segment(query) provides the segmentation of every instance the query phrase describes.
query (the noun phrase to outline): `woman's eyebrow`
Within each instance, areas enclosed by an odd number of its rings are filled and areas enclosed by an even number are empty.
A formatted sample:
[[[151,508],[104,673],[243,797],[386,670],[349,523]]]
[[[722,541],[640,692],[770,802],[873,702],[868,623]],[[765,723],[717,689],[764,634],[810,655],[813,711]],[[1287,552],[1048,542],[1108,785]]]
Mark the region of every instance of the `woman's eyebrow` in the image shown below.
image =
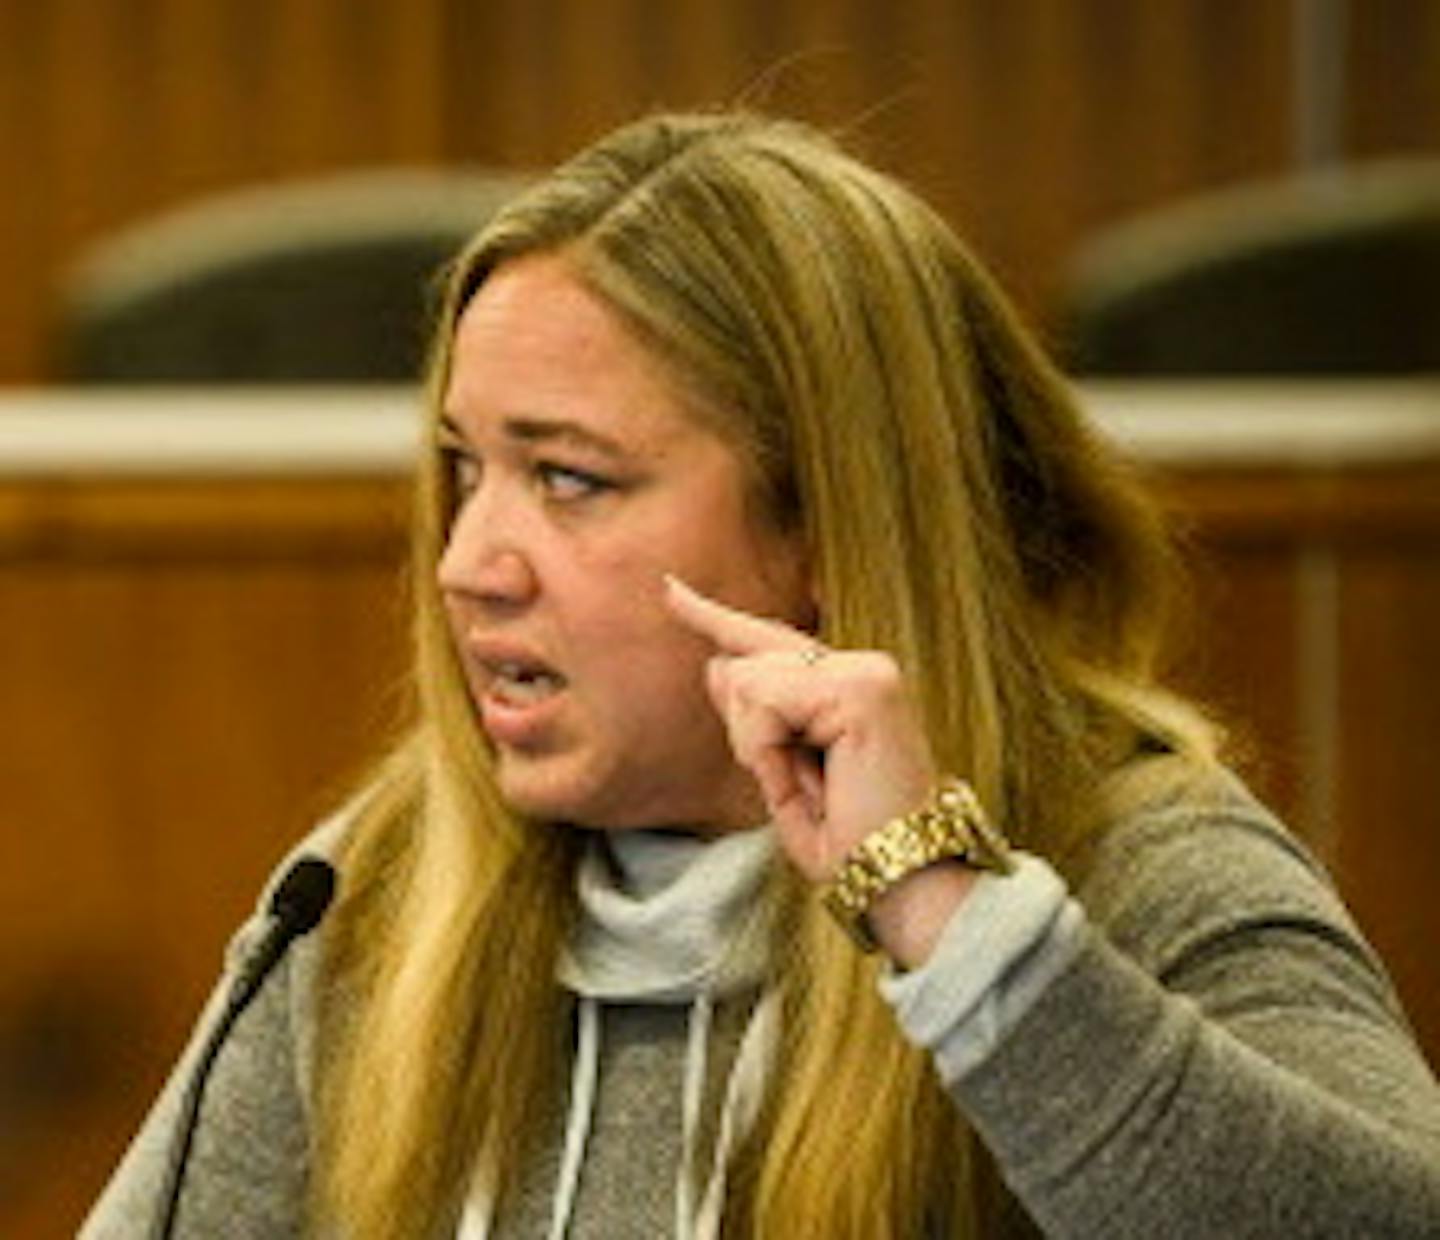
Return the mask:
[[[551,419],[535,417],[514,417],[503,420],[502,431],[507,437],[520,443],[533,444],[559,441],[594,450],[614,460],[627,459],[633,455],[632,450],[618,440],[582,424],[566,419]],[[438,439],[443,446],[466,448],[470,446],[470,439],[458,418],[450,414],[442,414],[438,422]]]
[[[630,450],[619,441],[601,432],[576,422],[564,419],[524,418],[506,418],[502,424],[504,432],[511,438],[527,443],[563,441],[595,450],[610,458],[619,460],[631,456]]]
[[[600,431],[563,418],[507,418],[502,424],[508,436],[530,444],[545,444],[559,439],[603,453],[608,457],[628,457],[629,453],[624,444]]]

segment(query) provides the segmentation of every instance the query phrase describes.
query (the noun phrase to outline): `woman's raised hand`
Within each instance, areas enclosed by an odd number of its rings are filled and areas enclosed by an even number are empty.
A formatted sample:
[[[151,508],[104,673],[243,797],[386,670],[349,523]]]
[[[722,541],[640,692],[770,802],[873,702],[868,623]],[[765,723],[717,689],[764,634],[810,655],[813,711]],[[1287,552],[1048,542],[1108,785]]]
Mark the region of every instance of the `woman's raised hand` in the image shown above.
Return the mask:
[[[929,745],[898,664],[885,652],[830,650],[805,633],[780,622],[753,616],[707,598],[674,577],[668,577],[666,598],[674,614],[688,627],[713,643],[717,652],[707,667],[707,689],[726,728],[736,759],[755,776],[785,852],[812,882],[830,878],[845,855],[866,835],[925,802],[937,779]]]

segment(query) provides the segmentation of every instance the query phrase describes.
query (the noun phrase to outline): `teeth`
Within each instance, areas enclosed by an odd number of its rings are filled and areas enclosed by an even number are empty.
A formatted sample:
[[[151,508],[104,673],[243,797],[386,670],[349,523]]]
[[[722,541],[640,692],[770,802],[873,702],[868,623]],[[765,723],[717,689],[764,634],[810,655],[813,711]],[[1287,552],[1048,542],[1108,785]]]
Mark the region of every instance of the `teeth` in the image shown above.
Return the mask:
[[[561,687],[562,679],[551,673],[513,663],[505,663],[493,666],[492,691],[504,700],[519,703],[526,703],[540,700],[557,691]]]

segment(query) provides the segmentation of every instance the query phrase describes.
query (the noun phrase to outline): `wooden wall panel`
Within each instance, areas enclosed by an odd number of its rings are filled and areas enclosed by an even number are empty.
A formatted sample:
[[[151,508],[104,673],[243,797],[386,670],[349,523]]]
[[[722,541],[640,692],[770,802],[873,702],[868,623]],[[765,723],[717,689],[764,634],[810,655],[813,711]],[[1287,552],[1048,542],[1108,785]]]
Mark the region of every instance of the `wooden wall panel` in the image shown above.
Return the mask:
[[[1157,4],[1031,0],[1003,5],[920,0],[897,6],[871,0],[661,4],[629,0],[597,5],[578,0],[548,0],[534,26],[517,25],[512,3],[455,6],[451,21],[447,149],[483,161],[548,164],[640,110],[656,106],[702,106],[745,99],[849,131],[872,158],[908,176],[959,222],[1033,312],[1044,312],[1061,264],[1083,233],[1100,222],[1188,190],[1280,168],[1288,158],[1288,4],[1280,0],[1245,6],[1213,6],[1201,0],[1170,0]],[[476,47],[496,49],[495,72],[470,72]]]
[[[1339,593],[1339,637],[1344,669],[1338,703],[1340,764],[1337,789],[1338,817],[1345,826],[1334,861],[1344,888],[1407,999],[1410,1014],[1435,1063],[1440,1064],[1440,976],[1435,965],[1440,936],[1440,912],[1435,912],[1440,884],[1440,796],[1435,795],[1435,772],[1440,759],[1440,502],[1440,480],[1431,489],[1436,513],[1426,529],[1410,528],[1397,537],[1367,539],[1352,546],[1344,558]]]
[[[225,187],[356,164],[441,162],[441,0],[414,0],[402,5],[366,0],[56,0],[52,3],[0,5],[0,185],[0,266],[0,381],[33,380],[45,374],[47,324],[62,266],[93,238],[167,206]]]
[[[5,485],[0,501],[0,799],[5,863],[0,868],[0,1204],[0,1234],[21,1239],[72,1235],[172,1063],[218,969],[221,947],[247,914],[264,876],[376,753],[394,712],[404,646],[399,569],[403,504],[395,483]]]
[[[1303,688],[1294,643],[1301,608],[1293,548],[1281,540],[1226,539],[1222,533],[1195,534],[1188,550],[1192,587],[1177,638],[1177,682],[1209,707],[1226,730],[1230,758],[1263,799],[1283,813],[1291,825],[1320,851],[1327,851],[1323,824],[1310,812],[1305,763],[1293,744],[1303,733]]]
[[[0,269],[6,273],[0,284],[0,382],[34,378],[41,369],[41,323],[48,304],[50,278],[60,251],[49,230],[49,217],[56,204],[45,162],[50,149],[42,122],[42,110],[51,104],[55,84],[49,77],[44,59],[37,51],[41,5],[0,5],[0,183],[8,188],[0,197]]]
[[[1434,155],[1440,144],[1440,5],[1430,0],[1358,0],[1347,5],[1349,72],[1344,140],[1346,150],[1355,157],[1413,154]]]
[[[1292,0],[1217,5],[1210,0],[906,0],[412,0],[59,0],[0,6],[0,265],[0,383],[45,375],[44,325],[59,270],[90,239],[156,209],[222,187],[354,164],[477,161],[532,166],[552,162],[616,123],[652,107],[724,103],[742,98],[859,133],[862,148],[936,198],[1039,318],[1048,314],[1064,262],[1086,234],[1117,217],[1197,189],[1282,170],[1291,159]],[[1352,7],[1350,137],[1357,154],[1440,149],[1440,22],[1434,6],[1390,0]]]
[[[1304,471],[1176,471],[1160,480],[1171,507],[1191,530],[1197,572],[1196,621],[1183,668],[1183,681],[1238,728],[1238,759],[1244,773],[1330,866],[1351,909],[1389,966],[1432,1064],[1440,1065],[1440,977],[1434,947],[1440,940],[1440,799],[1432,794],[1436,756],[1440,751],[1440,564],[1440,467],[1418,461],[1389,467]]]

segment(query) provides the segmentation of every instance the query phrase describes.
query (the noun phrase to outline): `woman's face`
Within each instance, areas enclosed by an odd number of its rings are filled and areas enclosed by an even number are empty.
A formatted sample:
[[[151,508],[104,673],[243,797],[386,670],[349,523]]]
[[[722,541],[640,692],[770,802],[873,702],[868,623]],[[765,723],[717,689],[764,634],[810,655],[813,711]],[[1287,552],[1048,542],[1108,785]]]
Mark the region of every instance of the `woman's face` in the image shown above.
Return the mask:
[[[609,309],[572,278],[562,258],[546,254],[515,260],[492,273],[466,308],[457,327],[442,432],[453,463],[459,506],[437,573],[481,727],[493,748],[502,794],[523,815],[600,827],[681,826],[710,831],[755,825],[761,804],[751,779],[734,762],[703,685],[703,665],[712,650],[670,616],[663,602],[662,574],[674,573],[706,593],[751,612],[804,624],[813,608],[799,536],[773,529],[748,505],[746,472],[738,455],[702,422],[679,388]]]

